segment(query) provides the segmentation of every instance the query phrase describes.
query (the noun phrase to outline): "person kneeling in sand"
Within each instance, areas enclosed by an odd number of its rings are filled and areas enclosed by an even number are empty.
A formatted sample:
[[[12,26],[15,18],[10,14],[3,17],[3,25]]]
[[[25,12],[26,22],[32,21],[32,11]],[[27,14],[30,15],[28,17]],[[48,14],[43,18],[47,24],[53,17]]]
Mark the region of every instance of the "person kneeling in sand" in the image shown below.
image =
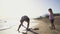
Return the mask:
[[[28,16],[24,15],[25,16],[22,16],[20,21],[21,23],[18,28],[18,32],[21,32],[19,30],[21,26],[22,26],[24,21],[26,21],[28,23],[27,26],[26,30],[28,30],[29,26],[29,24],[30,20]]]

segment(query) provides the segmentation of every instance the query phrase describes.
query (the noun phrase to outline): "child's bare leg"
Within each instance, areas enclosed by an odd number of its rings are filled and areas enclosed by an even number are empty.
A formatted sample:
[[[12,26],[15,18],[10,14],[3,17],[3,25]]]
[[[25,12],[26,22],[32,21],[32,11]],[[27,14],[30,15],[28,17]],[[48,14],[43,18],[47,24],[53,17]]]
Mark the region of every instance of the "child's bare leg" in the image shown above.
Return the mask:
[[[54,20],[51,20],[51,25],[52,29],[55,29]]]
[[[29,29],[29,22],[28,20],[27,29],[28,31]]]
[[[52,29],[55,29],[55,26],[53,22],[51,25]]]
[[[53,25],[53,29],[55,29],[55,25],[53,23],[52,27]]]
[[[23,23],[22,21],[18,28],[18,32],[21,32],[19,30]]]

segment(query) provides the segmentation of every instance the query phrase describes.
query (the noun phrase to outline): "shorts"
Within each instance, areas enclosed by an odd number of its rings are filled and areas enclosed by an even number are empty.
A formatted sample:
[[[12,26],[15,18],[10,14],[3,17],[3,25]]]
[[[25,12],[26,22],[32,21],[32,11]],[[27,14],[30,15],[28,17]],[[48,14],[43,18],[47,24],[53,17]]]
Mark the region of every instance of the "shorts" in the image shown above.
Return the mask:
[[[52,19],[50,20],[52,24],[54,23],[54,19]]]
[[[29,22],[31,20],[28,18],[24,19],[26,18],[21,18],[20,22],[25,22],[23,21]]]

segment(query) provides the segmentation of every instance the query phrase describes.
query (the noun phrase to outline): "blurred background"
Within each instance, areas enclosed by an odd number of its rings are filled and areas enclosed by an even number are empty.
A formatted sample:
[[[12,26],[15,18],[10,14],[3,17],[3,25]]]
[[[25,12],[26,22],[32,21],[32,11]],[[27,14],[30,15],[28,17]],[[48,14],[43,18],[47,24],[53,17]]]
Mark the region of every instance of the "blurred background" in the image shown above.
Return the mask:
[[[60,6],[59,8],[60,4],[59,5],[60,1],[60,0],[0,0],[0,17],[13,17],[17,18],[22,16],[25,15],[29,16],[30,18],[34,18],[38,17],[42,15],[48,14],[48,9],[51,8],[52,8],[53,12],[56,13],[60,13]]]

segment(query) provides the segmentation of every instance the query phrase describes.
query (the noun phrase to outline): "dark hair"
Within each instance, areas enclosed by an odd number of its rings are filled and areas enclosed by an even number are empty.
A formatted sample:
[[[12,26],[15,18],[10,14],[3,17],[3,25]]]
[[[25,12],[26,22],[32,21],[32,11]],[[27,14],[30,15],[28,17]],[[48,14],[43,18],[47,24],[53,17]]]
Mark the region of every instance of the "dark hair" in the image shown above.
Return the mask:
[[[50,7],[48,10],[52,10]]]
[[[51,8],[50,8],[47,10],[51,13],[53,13]]]

